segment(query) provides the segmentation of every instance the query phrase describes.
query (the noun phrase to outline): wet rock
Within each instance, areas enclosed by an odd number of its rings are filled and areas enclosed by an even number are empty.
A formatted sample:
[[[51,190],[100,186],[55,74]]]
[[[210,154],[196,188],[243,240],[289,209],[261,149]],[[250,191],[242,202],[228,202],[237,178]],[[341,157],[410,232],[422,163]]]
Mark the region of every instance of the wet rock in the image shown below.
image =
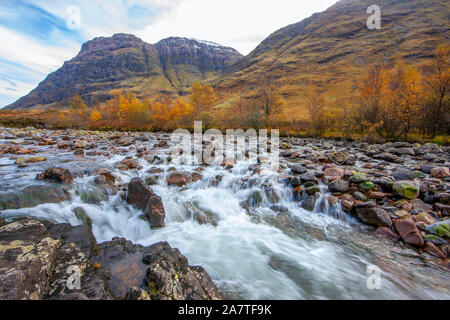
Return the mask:
[[[376,231],[377,236],[393,241],[398,241],[400,238],[401,237],[390,228],[386,227],[379,227]]]
[[[414,199],[418,197],[419,196],[420,184],[414,181],[398,181],[394,183],[393,188],[394,193],[405,198],[410,199]]]
[[[436,194],[433,196],[433,201],[436,202],[441,203],[446,205],[450,205],[450,193],[445,192],[441,192]]]
[[[372,190],[376,187],[375,186],[373,183],[368,181],[369,182],[364,182],[360,184],[359,183],[359,187],[361,190],[368,191]]]
[[[309,211],[313,211],[315,207],[318,196],[316,195],[311,195],[313,196],[309,196],[302,202],[301,207],[306,210]]]
[[[118,179],[117,179],[115,175],[113,174],[109,170],[104,168],[99,168],[101,169],[97,169],[93,174],[94,175],[102,176],[105,180],[107,185],[111,187],[113,187]]]
[[[181,187],[188,184],[189,183],[189,179],[188,178],[184,173],[175,171],[175,172],[170,173],[167,178],[167,184],[170,186],[176,186]]]
[[[133,205],[137,208],[144,211],[144,219],[148,221],[153,228],[158,228],[164,226],[165,211],[163,204],[162,199],[153,192],[152,190],[148,188],[140,178],[133,178],[128,185],[127,202]]]
[[[414,180],[416,177],[413,171],[409,170],[410,169],[399,168],[395,170],[392,175],[396,181],[407,180]]]
[[[357,214],[360,219],[364,222],[371,225],[374,225],[382,227],[382,226],[387,227],[391,227],[392,223],[389,213],[384,210],[384,209],[377,207],[368,207],[366,208],[360,208],[356,209]]]
[[[127,202],[133,205],[137,208],[144,211],[150,198],[154,195],[152,191],[148,188],[140,178],[133,178],[128,185]]]
[[[342,152],[338,152],[334,154],[332,158],[332,161],[338,164],[343,164],[350,158],[349,154]]]
[[[434,206],[436,210],[437,211],[441,213],[441,214],[445,216],[449,216],[450,214],[450,207],[449,205],[445,205],[440,203],[435,203]]]
[[[419,199],[416,199],[412,201],[414,211],[419,212],[423,212],[428,213],[432,212],[432,207],[424,203],[423,201]]]
[[[349,182],[346,181],[341,179],[337,179],[339,180],[335,180],[329,183],[328,187],[331,193],[345,193],[349,191],[350,190],[350,186]]]
[[[34,219],[26,218],[16,220],[0,228],[0,272],[2,280],[0,284],[0,299],[25,299],[29,300],[48,299],[100,299],[104,300],[113,298],[102,278],[93,273],[86,256],[80,248],[71,240],[67,232],[53,233],[48,230],[58,226],[47,222],[41,222]],[[80,288],[68,288],[69,278],[74,272],[67,272],[74,269],[79,270],[80,278]],[[79,228],[86,228],[90,230],[86,225]],[[87,238],[84,232],[82,238]],[[67,224],[68,229],[72,228]]]
[[[367,177],[366,174],[359,172],[353,174],[349,181],[350,183],[359,184],[364,182],[367,181]]]
[[[308,187],[304,190],[307,195],[312,196],[316,194],[316,193],[320,193],[320,187],[315,185]]]
[[[382,154],[377,154],[372,157],[375,159],[377,159],[385,161],[392,163],[403,163],[403,160],[399,157],[393,154],[389,153],[380,153]]]
[[[202,180],[202,175],[200,173],[194,172],[192,174],[191,172],[190,178],[192,182],[196,182]]]
[[[410,219],[397,219],[394,223],[395,227],[399,233],[402,239],[405,243],[420,247],[424,246],[424,241],[419,231],[414,222]]]
[[[73,177],[71,173],[68,169],[58,168],[49,168],[42,173],[37,175],[35,180],[47,180],[51,181],[64,183],[69,184],[73,182]]]
[[[342,179],[344,176],[345,172],[343,169],[336,167],[329,167],[331,168],[326,168],[324,171],[325,176],[326,176],[332,179]]]
[[[133,300],[137,301],[142,300],[151,300],[150,295],[145,290],[135,287],[133,287],[126,293],[125,300]]]
[[[142,169],[142,167],[137,159],[125,159],[115,164],[114,167],[121,170],[125,170],[124,171],[137,169],[138,170]]]
[[[428,226],[429,225],[435,223],[435,220],[428,214],[424,212],[421,212],[413,217],[414,221],[417,222],[422,222],[426,225]]]
[[[102,202],[106,200],[107,200],[108,196],[106,190],[103,188],[99,186],[95,185],[82,185],[84,186],[80,186],[77,192],[83,202],[89,204],[93,204],[98,205]]]
[[[258,207],[263,201],[264,197],[263,193],[259,190],[255,190],[251,192],[247,200],[248,206],[251,207]]]
[[[77,218],[84,224],[91,226],[92,225],[92,221],[88,214],[86,212],[82,207],[77,207],[72,210]]]
[[[34,207],[41,204],[50,203],[57,203],[71,199],[68,187],[57,185],[33,185],[25,188],[20,191],[0,194],[0,209],[2,210],[26,208]]]
[[[156,176],[149,176],[151,177],[147,177],[145,180],[146,185],[151,186],[156,185],[157,183],[158,177]]]
[[[303,174],[307,172],[306,168],[302,167],[304,166],[298,165],[289,165],[289,167],[294,174]]]
[[[196,221],[201,225],[205,224],[209,224],[215,226],[217,226],[219,221],[220,221],[220,217],[216,214],[208,210],[201,210],[198,207],[193,216]]]
[[[445,260],[446,256],[434,243],[430,242],[426,242],[425,245],[425,251],[432,255]]]
[[[435,235],[428,234],[423,237],[426,243],[427,242],[431,242],[436,245],[443,245],[447,244],[447,241],[440,237]]]
[[[442,221],[428,226],[426,229],[427,232],[443,237],[450,238],[450,219],[449,219]]]
[[[148,267],[144,281],[146,291],[150,294],[152,300],[216,300],[223,299],[221,294],[209,276],[203,268],[198,266],[192,267],[188,265],[188,260],[176,249],[172,249],[167,242],[162,242],[150,246],[147,250],[148,253],[144,256],[143,261]]]
[[[433,177],[443,179],[447,177],[450,177],[450,172],[449,168],[445,167],[436,167],[430,170],[432,171],[430,172]]]

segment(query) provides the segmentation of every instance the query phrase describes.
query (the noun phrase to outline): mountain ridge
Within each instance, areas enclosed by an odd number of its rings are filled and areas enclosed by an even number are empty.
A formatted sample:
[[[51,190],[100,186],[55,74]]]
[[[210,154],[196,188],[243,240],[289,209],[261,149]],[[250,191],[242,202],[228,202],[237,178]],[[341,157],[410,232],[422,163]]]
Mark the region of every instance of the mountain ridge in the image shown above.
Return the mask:
[[[133,91],[140,96],[162,93],[172,95],[182,94],[193,82],[207,80],[221,75],[225,69],[241,58],[241,54],[234,49],[205,41],[176,37],[164,39],[154,44],[147,43],[132,34],[117,33],[111,37],[98,37],[84,43],[76,56],[70,60],[65,62],[62,67],[48,75],[35,89],[6,108],[11,109],[21,109],[59,107],[67,103],[68,99],[79,94],[89,104],[93,104],[99,101],[104,101],[110,97],[110,91],[117,88]]]

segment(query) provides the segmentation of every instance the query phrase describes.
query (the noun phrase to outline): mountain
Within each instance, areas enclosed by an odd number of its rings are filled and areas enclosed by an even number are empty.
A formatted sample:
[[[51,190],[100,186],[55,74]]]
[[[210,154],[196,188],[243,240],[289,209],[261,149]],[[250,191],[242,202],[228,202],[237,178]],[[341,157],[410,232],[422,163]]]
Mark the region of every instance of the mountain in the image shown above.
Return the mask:
[[[139,96],[153,95],[157,93],[180,94],[196,81],[216,78],[224,73],[227,68],[242,57],[236,50],[210,42],[183,38],[171,38],[165,39],[153,45],[145,42],[133,35],[125,34],[117,34],[111,37],[100,37],[84,43],[78,55],[51,74],[32,91],[6,108],[11,109],[45,108],[64,106],[68,99],[77,94],[81,95],[87,104],[103,101],[109,98],[111,90],[117,88],[134,91]]]
[[[341,100],[352,96],[357,87],[360,75],[367,71],[369,65],[379,62],[391,64],[398,60],[420,68],[432,58],[438,44],[449,41],[449,24],[450,2],[446,0],[345,0],[338,2],[324,12],[317,13],[300,22],[281,29],[273,33],[248,55],[232,66],[220,80],[216,82],[216,90],[225,94],[229,100],[238,95],[245,95],[258,83],[258,79],[267,75],[280,80],[283,95],[287,103],[287,113],[292,117],[305,120],[309,113],[305,110],[307,98],[318,89],[325,94],[327,104],[338,107]],[[369,16],[366,8],[375,4],[381,8],[381,30],[369,30],[366,23]]]
[[[118,34],[110,38],[97,38],[84,44],[79,54],[60,69],[50,75],[31,93],[9,106],[10,109],[25,108],[41,108],[64,105],[64,101],[78,93],[89,104],[97,100],[102,101],[109,97],[111,89],[118,88],[135,91],[139,96],[148,96],[162,92],[173,95],[184,94],[194,81],[207,80],[211,82],[221,98],[220,105],[225,107],[238,96],[250,95],[262,77],[270,76],[279,80],[283,96],[287,103],[286,113],[293,119],[305,120],[309,117],[306,109],[308,98],[318,90],[326,96],[326,105],[338,108],[343,100],[353,97],[359,84],[360,76],[365,73],[370,65],[381,62],[391,64],[399,60],[421,69],[431,60],[438,45],[449,40],[449,22],[450,2],[446,0],[342,0],[323,12],[315,14],[308,18],[274,32],[247,56],[243,57],[233,49],[209,42],[183,38],[169,38],[152,45],[147,43],[132,35]],[[381,9],[381,30],[369,30],[366,23],[369,16],[367,8],[377,4]]]

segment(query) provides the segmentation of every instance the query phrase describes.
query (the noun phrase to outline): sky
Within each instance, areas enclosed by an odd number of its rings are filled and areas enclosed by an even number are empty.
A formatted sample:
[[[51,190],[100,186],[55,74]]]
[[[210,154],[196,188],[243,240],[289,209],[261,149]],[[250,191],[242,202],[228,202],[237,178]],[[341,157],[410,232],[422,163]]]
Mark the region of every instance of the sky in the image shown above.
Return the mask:
[[[272,33],[285,26],[302,20],[333,5],[338,0],[155,0],[0,0],[0,108],[10,104],[31,91],[50,73],[56,70],[78,53],[83,43],[99,36],[111,36],[116,33],[131,33],[150,43],[155,43],[162,39],[172,36],[184,37],[210,41],[232,47],[245,55],[249,53],[263,40]]]

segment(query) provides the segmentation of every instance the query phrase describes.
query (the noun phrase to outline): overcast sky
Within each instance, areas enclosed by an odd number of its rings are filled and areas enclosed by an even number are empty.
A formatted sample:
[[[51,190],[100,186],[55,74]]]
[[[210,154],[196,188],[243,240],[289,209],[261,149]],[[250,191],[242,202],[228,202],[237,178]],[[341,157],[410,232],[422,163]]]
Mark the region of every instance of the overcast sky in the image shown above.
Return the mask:
[[[273,32],[284,26],[298,22],[316,12],[324,11],[338,0],[155,0],[0,0],[0,107],[6,106],[26,94],[45,78],[47,74],[54,71],[77,54],[83,42],[98,36],[110,36],[116,33],[132,33],[150,43],[154,43],[166,37],[178,36],[211,41],[234,48],[243,54],[248,54],[265,38]]]

